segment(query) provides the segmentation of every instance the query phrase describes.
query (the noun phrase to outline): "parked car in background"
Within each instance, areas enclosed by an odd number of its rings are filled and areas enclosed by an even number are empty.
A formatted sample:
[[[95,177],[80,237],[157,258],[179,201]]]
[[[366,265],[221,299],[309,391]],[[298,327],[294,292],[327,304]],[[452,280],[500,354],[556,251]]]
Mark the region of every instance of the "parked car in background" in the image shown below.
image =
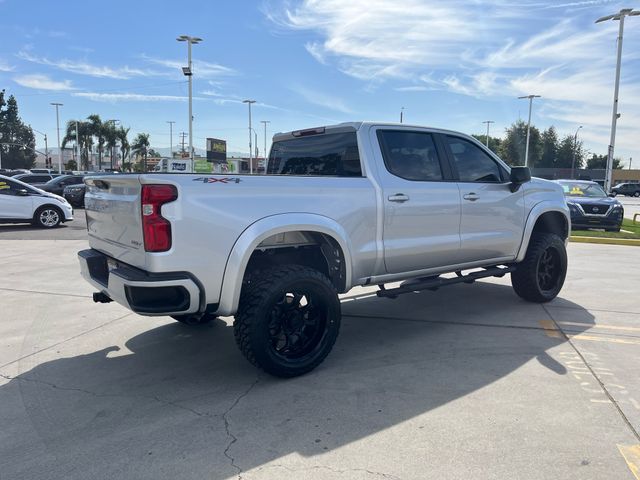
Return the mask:
[[[53,169],[43,168],[38,168],[34,169],[31,169],[30,172],[36,174],[51,174],[55,173]]]
[[[570,210],[572,227],[573,230],[581,230],[593,228],[598,228],[610,231],[620,231],[624,215],[624,210],[622,204],[614,198],[608,197],[604,190],[596,182],[575,180],[557,180],[564,190],[566,200]]]
[[[79,184],[75,185],[66,186],[63,191],[63,196],[73,207],[80,208],[80,207],[84,208],[84,202],[86,190],[86,186],[83,182]]]
[[[39,187],[45,184],[55,177],[51,174],[38,174],[28,173],[26,174],[19,174],[14,176],[14,178],[28,184],[33,185]]]
[[[62,197],[49,193],[11,177],[0,175],[0,223],[31,223],[42,228],[54,228],[64,222],[73,220],[73,210],[70,204]]]
[[[13,169],[1,174],[6,176],[11,177],[21,174],[30,174],[31,172],[30,170],[22,169]]]
[[[59,195],[63,196],[63,194],[65,187],[69,186],[82,184],[85,175],[61,175],[54,178],[40,187],[42,190]]]
[[[611,192],[612,196],[621,195],[640,197],[640,183],[622,183],[612,187]]]

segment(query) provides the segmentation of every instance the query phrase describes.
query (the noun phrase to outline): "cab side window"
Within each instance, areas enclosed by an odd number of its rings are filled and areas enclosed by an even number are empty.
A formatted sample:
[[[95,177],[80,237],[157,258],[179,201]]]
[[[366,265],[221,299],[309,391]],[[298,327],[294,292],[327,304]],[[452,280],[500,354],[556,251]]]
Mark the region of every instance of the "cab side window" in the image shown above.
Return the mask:
[[[403,130],[379,130],[377,134],[382,151],[384,162],[387,169],[391,174],[404,179],[414,181],[442,181],[444,177],[437,152],[433,137],[430,133],[422,132],[414,132]]]
[[[488,154],[472,143],[462,138],[450,136],[445,137],[453,157],[454,163],[457,169],[460,182],[499,183],[503,181],[503,173],[497,162],[492,159]]]

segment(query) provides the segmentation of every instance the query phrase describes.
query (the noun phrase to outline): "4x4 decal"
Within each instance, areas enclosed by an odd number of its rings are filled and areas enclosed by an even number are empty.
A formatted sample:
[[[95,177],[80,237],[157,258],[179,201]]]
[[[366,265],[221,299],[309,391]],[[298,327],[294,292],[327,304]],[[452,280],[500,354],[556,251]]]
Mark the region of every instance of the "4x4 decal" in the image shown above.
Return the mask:
[[[209,184],[210,183],[221,183],[225,184],[232,183],[238,183],[242,182],[240,178],[232,177],[214,178],[216,177],[199,177],[192,180],[196,181]]]

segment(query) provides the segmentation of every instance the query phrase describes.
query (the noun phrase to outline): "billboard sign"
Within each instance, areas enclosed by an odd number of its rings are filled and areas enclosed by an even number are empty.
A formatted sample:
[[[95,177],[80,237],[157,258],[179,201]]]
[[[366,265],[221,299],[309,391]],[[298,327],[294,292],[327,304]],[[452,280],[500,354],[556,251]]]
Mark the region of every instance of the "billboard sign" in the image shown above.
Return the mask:
[[[206,157],[208,162],[226,162],[227,158],[226,153],[227,152],[226,145],[226,141],[224,140],[212,138],[207,138],[207,148]]]

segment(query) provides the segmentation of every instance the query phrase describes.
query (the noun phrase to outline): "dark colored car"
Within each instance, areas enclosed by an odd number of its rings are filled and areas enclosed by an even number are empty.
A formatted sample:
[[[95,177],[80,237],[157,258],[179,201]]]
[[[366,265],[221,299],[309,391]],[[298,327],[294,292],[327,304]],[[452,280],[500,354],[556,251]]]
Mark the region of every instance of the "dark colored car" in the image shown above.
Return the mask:
[[[615,186],[611,188],[611,193],[613,196],[620,195],[632,196],[636,197],[640,197],[640,183],[622,183]]]
[[[623,220],[624,210],[622,204],[613,198],[608,197],[603,189],[596,182],[575,180],[559,180],[556,182],[562,185],[570,211],[573,230],[581,230],[593,228],[604,229],[608,231],[619,231]]]
[[[82,184],[84,175],[61,175],[51,180],[45,184],[39,187],[43,190],[52,193],[63,196],[64,187]]]
[[[64,188],[63,192],[63,196],[72,206],[77,208],[84,207],[84,199],[86,191],[86,186],[84,183],[80,183],[80,184],[68,186]]]
[[[12,177],[30,185],[36,186],[39,188],[46,183],[52,180],[54,176],[50,174],[38,174],[27,173],[23,174],[19,174]]]

